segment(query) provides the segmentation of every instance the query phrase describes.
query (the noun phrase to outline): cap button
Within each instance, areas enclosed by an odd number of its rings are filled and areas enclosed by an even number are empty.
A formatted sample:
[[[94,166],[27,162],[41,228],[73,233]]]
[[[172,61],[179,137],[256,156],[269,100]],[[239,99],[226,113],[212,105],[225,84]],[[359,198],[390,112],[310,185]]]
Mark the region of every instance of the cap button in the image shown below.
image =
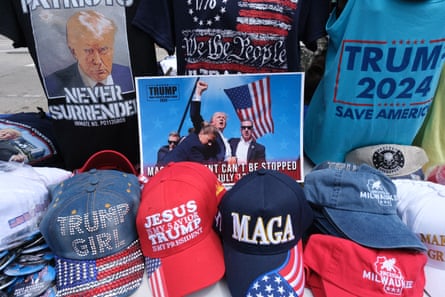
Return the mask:
[[[88,180],[89,185],[87,186],[86,191],[90,193],[95,191],[96,190],[96,186],[99,182],[99,178],[95,175],[91,175]]]
[[[97,188],[93,185],[88,185],[86,189],[86,192],[91,193],[95,191],[96,189]]]
[[[95,175],[91,176],[89,178],[89,183],[92,185],[97,185],[99,182],[99,178]]]

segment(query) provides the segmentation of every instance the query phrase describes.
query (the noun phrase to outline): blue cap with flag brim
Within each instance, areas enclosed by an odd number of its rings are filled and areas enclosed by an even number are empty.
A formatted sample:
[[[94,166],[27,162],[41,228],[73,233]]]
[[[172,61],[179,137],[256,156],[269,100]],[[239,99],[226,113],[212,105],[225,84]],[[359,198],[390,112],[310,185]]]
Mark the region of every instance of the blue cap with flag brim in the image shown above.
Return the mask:
[[[302,243],[301,239],[312,222],[312,211],[304,196],[304,192],[299,184],[290,177],[277,171],[261,169],[241,178],[224,196],[221,201],[216,219],[216,227],[222,237],[226,270],[226,280],[232,296],[255,296],[275,290],[295,295],[303,294],[305,284],[302,255]]]

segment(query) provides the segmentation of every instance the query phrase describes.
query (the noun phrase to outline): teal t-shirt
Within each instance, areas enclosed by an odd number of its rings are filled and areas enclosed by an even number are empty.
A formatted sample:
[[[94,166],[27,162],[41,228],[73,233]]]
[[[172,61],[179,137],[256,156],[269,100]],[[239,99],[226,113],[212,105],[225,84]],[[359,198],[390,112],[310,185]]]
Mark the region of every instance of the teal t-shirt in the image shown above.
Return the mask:
[[[320,82],[308,107],[304,123],[304,152],[316,164],[326,161],[343,162],[346,154],[353,149],[364,146],[387,143],[410,145],[423,122],[433,99],[440,73],[445,57],[445,28],[442,24],[445,11],[445,0],[418,1],[398,0],[349,0],[340,16],[336,19],[335,10],[331,15],[326,27],[329,37],[325,74]]]

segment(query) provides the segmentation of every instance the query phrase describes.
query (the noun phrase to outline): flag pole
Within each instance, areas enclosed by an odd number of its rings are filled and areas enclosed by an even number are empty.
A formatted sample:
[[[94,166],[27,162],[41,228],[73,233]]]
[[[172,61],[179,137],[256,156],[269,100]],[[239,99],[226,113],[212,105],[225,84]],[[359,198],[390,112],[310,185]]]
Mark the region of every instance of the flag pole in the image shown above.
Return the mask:
[[[180,123],[177,131],[179,135],[181,135],[180,133],[186,116],[192,100],[196,89],[197,84],[199,80],[199,77],[197,77],[197,78],[190,96],[185,109]]]

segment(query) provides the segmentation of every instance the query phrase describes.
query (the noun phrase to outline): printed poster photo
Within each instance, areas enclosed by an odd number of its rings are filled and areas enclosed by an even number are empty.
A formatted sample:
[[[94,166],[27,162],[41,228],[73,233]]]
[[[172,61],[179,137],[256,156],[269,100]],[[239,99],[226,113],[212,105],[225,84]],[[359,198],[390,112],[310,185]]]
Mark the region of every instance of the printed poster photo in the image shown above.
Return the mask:
[[[138,106],[141,159],[141,174],[149,178],[154,175],[167,164],[171,162],[189,161],[202,163],[213,171],[220,181],[229,186],[237,182],[243,175],[262,168],[280,171],[301,182],[303,178],[302,126],[303,112],[303,73],[287,73],[271,74],[267,73],[214,76],[184,76],[136,77],[136,89]]]

